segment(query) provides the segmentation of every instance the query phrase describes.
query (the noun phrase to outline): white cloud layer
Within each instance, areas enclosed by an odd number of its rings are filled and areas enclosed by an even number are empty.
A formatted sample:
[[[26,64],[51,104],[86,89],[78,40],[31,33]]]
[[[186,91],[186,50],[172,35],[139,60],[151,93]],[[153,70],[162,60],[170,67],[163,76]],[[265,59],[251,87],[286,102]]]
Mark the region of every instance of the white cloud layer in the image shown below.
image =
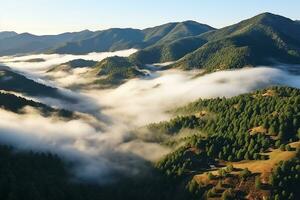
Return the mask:
[[[92,91],[88,91],[84,94],[94,98],[102,108],[103,107],[102,111],[108,115],[130,124],[138,125],[144,125],[150,122],[168,119],[167,111],[177,106],[182,106],[199,98],[229,97],[252,91],[256,89],[263,88],[272,85],[288,85],[294,87],[300,87],[300,80],[299,76],[289,74],[281,70],[267,67],[257,67],[231,71],[222,71],[194,78],[197,72],[186,72],[175,70],[169,70],[156,73],[153,79],[149,78],[145,79],[134,79],[129,81],[117,88],[112,90]]]
[[[146,78],[132,79],[115,89],[99,90],[88,90],[73,92],[66,90],[61,91],[77,97],[81,101],[74,105],[67,105],[59,100],[47,99],[39,99],[43,102],[77,111],[85,111],[96,117],[97,120],[92,122],[81,119],[66,121],[62,121],[52,117],[46,118],[31,110],[26,115],[20,115],[0,110],[0,140],[12,144],[22,149],[49,150],[77,163],[76,174],[81,177],[107,181],[114,171],[123,171],[133,174],[138,173],[143,164],[142,159],[155,160],[169,152],[169,149],[157,144],[143,141],[132,133],[139,127],[152,123],[171,118],[167,111],[176,107],[184,105],[199,98],[230,97],[272,85],[286,85],[300,88],[300,76],[290,74],[281,69],[277,69],[266,67],[258,67],[231,71],[222,71],[198,77],[194,76],[200,71],[188,72],[173,70],[155,72]],[[44,55],[45,63],[35,63],[31,66],[26,64],[23,68],[29,73],[33,68],[34,72],[45,70],[52,65],[64,62],[75,57],[51,55]],[[61,85],[70,81],[67,77],[66,80],[58,79],[52,83]],[[22,65],[15,63],[10,66],[15,69],[20,69]],[[94,55],[88,58],[84,56],[75,56],[78,58],[91,59]],[[124,56],[128,54],[134,50],[124,51]],[[76,80],[76,75],[70,78]],[[26,59],[33,58],[27,55]],[[21,58],[8,58],[14,60]],[[8,57],[3,62],[7,63]],[[111,55],[104,53],[100,55]]]
[[[15,57],[11,56],[6,56],[0,57],[0,63],[21,71],[30,71],[31,73],[36,72],[43,72],[48,69],[52,66],[67,62],[72,60],[79,59],[92,60],[96,61],[100,61],[108,57],[117,56],[126,57],[136,52],[138,50],[134,49],[127,49],[129,50],[124,50],[112,52],[101,52],[97,53],[95,52],[84,55],[59,54],[37,54],[22,56]],[[46,61],[38,62],[27,62],[27,61],[32,59],[43,59]]]

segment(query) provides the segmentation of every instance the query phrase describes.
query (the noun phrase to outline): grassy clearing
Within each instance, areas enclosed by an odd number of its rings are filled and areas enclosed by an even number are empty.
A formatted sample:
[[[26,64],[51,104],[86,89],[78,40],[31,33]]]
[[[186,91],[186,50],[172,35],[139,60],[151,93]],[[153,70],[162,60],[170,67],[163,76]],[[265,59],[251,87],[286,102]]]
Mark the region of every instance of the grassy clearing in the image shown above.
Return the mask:
[[[269,156],[269,160],[256,160],[236,162],[227,163],[227,164],[231,164],[236,168],[242,169],[247,168],[253,173],[261,173],[263,176],[271,172],[272,169],[278,162],[288,160],[292,158],[296,155],[296,151],[282,151],[279,149],[275,149],[270,152],[265,154]],[[290,143],[291,148],[299,148],[300,143],[299,141],[297,142]]]
[[[254,160],[235,162],[225,162],[221,164],[227,166],[228,165],[232,164],[233,166],[236,170],[230,173],[234,175],[235,175],[239,173],[239,169],[243,169],[248,168],[252,173],[256,173],[261,174],[262,180],[264,182],[265,182],[270,173],[276,164],[277,164],[281,161],[283,161],[288,160],[292,158],[296,155],[296,151],[282,151],[279,149],[274,149],[269,152],[264,154],[269,156],[269,160]],[[199,174],[194,176],[194,179],[200,184],[205,184],[209,183],[210,185],[211,181],[208,177],[208,173],[202,173],[204,174]],[[289,144],[291,147],[295,149],[300,148],[300,141],[296,142],[294,142]],[[218,171],[217,169],[213,169],[209,172],[216,176],[218,176]]]

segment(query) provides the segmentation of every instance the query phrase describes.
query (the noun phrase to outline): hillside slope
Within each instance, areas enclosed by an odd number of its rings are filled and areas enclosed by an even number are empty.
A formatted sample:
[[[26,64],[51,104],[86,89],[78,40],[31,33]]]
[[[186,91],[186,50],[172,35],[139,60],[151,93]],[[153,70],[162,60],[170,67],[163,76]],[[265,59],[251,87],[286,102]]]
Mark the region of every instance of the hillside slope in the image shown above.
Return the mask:
[[[174,146],[175,150],[157,163],[156,167],[168,176],[179,180],[195,195],[194,199],[214,198],[223,196],[225,191],[230,194],[231,199],[243,199],[250,196],[254,199],[263,199],[267,197],[273,199],[276,195],[282,197],[291,195],[297,199],[300,195],[294,184],[299,180],[300,168],[294,169],[299,163],[300,134],[300,113],[299,100],[300,90],[286,87],[273,87],[263,90],[230,98],[221,98],[202,100],[197,101],[177,110],[177,117],[169,121],[148,125],[150,132],[169,135],[169,139],[162,142],[167,145]],[[277,167],[286,165],[279,178]],[[288,181],[283,181],[282,178],[294,174]]]
[[[91,77],[95,77],[98,79],[94,82],[101,87],[113,87],[119,85],[129,79],[145,76],[145,74],[136,67],[138,66],[133,65],[127,58],[115,56],[116,57],[110,57],[103,60],[95,65],[90,73]]]
[[[2,174],[0,184],[5,190],[0,190],[0,198],[5,199],[49,199],[54,198],[59,200],[68,199],[126,199],[165,200],[172,199],[176,200],[217,199],[233,199],[237,200],[246,198],[257,199],[299,199],[300,194],[298,188],[300,169],[299,137],[300,121],[299,115],[300,95],[299,89],[284,87],[273,87],[267,89],[226,99],[222,98],[199,100],[176,110],[177,117],[170,121],[153,124],[148,127],[159,134],[167,134],[171,136],[169,140],[163,141],[164,145],[172,146],[175,150],[153,165],[148,166],[153,168],[141,176],[129,177],[119,177],[118,181],[103,185],[96,185],[75,181],[71,181],[70,168],[72,164],[55,155],[47,153],[35,153],[30,151],[20,152],[11,147],[0,145],[0,170]],[[17,105],[27,105],[27,101],[23,99],[17,99]],[[179,137],[184,129],[189,131]],[[30,104],[39,106],[39,104],[28,102]],[[4,95],[0,93],[0,100]]]
[[[209,31],[198,36],[194,36],[183,38],[162,44],[153,46],[140,50],[131,56],[132,62],[142,64],[173,61],[180,59],[174,66],[179,68],[186,69],[202,68],[211,71],[226,69],[238,68],[250,65],[272,64],[274,61],[286,63],[300,63],[300,42],[299,44],[300,27],[298,23],[287,18],[269,13],[264,13],[241,22],[221,29]]]
[[[98,62],[91,60],[77,59],[64,63],[60,64],[49,69],[47,72],[54,72],[65,71],[69,71],[76,68],[92,67]]]
[[[192,37],[187,37],[168,42],[166,42],[163,44],[153,45],[144,49],[142,49],[135,53],[130,56],[130,60],[135,63],[142,64],[162,63],[171,61],[175,61],[181,58],[187,54],[194,51],[207,42],[207,41],[203,39],[199,36],[190,36]]]
[[[126,49],[133,48],[144,48],[156,44],[161,44],[185,37],[198,35],[214,29],[210,26],[191,21],[184,21],[186,22],[174,23],[170,23],[155,27],[149,28],[143,30],[126,28],[127,29],[123,29],[115,28],[101,31],[93,37],[83,40],[76,42],[70,42],[55,49],[51,52],[58,53],[83,54],[91,52],[96,52],[113,51]]]
[[[63,94],[56,88],[52,87],[39,83],[13,71],[10,68],[6,67],[0,67],[0,90],[4,90],[5,91],[18,93],[34,97],[45,97],[56,98],[72,102],[74,99]]]
[[[11,94],[3,92],[0,92],[0,108],[5,110],[8,111],[20,114],[26,114],[26,108],[30,107],[35,109],[39,111],[43,116],[51,116],[55,115],[60,117],[64,117],[70,119],[76,116],[70,111],[69,111],[62,109],[56,109],[41,103],[30,100]]]
[[[203,34],[201,37],[209,42],[207,43],[192,53],[188,54],[175,64],[175,66],[184,69],[202,68],[211,71],[244,67],[248,65],[257,66],[255,65],[271,64],[275,61],[285,63],[300,63],[300,25],[294,21],[284,17],[268,13],[264,13],[234,25],[218,30]]]

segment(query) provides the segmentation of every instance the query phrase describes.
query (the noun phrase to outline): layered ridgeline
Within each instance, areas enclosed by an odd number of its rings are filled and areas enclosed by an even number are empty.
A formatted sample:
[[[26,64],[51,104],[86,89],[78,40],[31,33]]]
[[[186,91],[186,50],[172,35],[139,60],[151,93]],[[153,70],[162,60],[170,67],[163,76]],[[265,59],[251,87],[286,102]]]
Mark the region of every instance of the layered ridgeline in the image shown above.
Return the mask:
[[[287,63],[300,63],[300,25],[296,22],[284,17],[268,13],[264,13],[234,25],[217,30],[208,32],[198,36],[179,39],[162,45],[158,45],[144,49],[131,56],[132,62],[143,64],[180,60],[172,66],[184,69],[206,69],[209,71],[214,71],[218,70],[236,68],[274,63],[273,61]]]
[[[12,31],[2,31],[4,32],[0,32],[0,39],[2,39],[12,37],[16,35],[17,35],[17,33]]]
[[[175,111],[177,116],[172,121],[149,125],[149,129],[160,134],[165,134],[170,136],[160,142],[166,145],[174,147],[174,151],[156,163],[151,171],[138,177],[122,178],[117,182],[102,186],[70,181],[69,166],[63,160],[52,154],[25,152],[14,152],[13,148],[5,146],[0,146],[1,164],[0,170],[2,174],[0,184],[5,190],[0,190],[0,198],[5,199],[96,199],[157,199],[162,200],[173,199],[177,200],[186,199],[245,199],[245,197],[252,199],[299,199],[298,187],[300,171],[299,150],[300,106],[300,89],[274,87],[227,99],[223,98],[199,100]]]
[[[190,31],[197,28],[196,23],[190,21],[177,24],[174,23],[144,30],[147,36],[143,36],[145,40],[153,41],[155,44],[138,51],[128,58],[119,57],[107,58],[92,67],[96,69],[89,75],[98,80],[94,83],[105,87],[118,85],[129,79],[147,75],[141,70],[146,64],[155,63],[161,63],[171,61],[177,61],[168,67],[188,70],[193,69],[204,69],[208,72],[252,66],[263,65],[271,65],[275,63],[297,64],[300,63],[300,27],[299,23],[286,18],[268,13],[264,13],[234,25],[217,30],[213,30],[194,36],[187,36],[189,32],[198,33],[202,31]],[[83,48],[78,46],[78,52]],[[112,40],[99,40],[99,42]],[[139,47],[130,45],[126,47]],[[168,28],[173,27],[171,32]],[[182,31],[186,29],[190,30],[188,31]],[[161,30],[169,30],[168,32]]]
[[[160,26],[149,28],[142,30],[129,28],[125,29],[116,28],[100,31],[92,37],[87,39],[74,42],[69,42],[51,51],[55,53],[81,54],[85,54],[91,52],[100,52],[121,50],[125,49],[134,48],[143,48],[154,45],[164,44],[177,39],[186,37],[191,36],[195,36],[214,29],[212,27],[192,21],[184,21],[186,22],[171,23],[165,24]]]
[[[75,115],[70,111],[62,109],[57,109],[35,101],[26,99],[22,97],[17,96],[13,94],[6,93],[5,91],[1,91],[0,94],[0,105],[1,109],[3,109],[7,111],[19,114],[26,114],[28,108],[31,108],[37,110],[42,115],[46,117],[50,116],[54,116],[63,117],[67,119],[71,119],[75,117]]]
[[[262,14],[248,20],[243,21],[240,23],[214,32],[210,34],[205,34],[202,36],[210,42],[188,55],[178,62],[176,66],[186,69],[195,68],[205,68],[210,71],[234,68],[238,68],[249,65],[255,66],[256,65],[270,64],[275,61],[285,63],[300,63],[300,25],[292,20],[279,16],[267,13],[266,14]]]
[[[161,63],[173,61],[175,61],[181,58],[187,54],[194,51],[206,43],[207,43],[207,40],[201,38],[201,36],[197,36],[193,37],[187,37],[180,39],[175,40],[164,44],[156,45],[150,46],[152,47],[145,48],[130,56],[130,60],[134,63],[140,64]]]
[[[47,69],[48,74],[50,72],[56,72],[65,71],[69,72],[73,69],[79,68],[92,67],[97,64],[97,62],[92,60],[77,59],[64,63],[60,64],[56,66],[52,67],[48,70]]]
[[[70,33],[65,33],[57,35],[46,35],[40,36],[27,33],[18,34],[14,32],[0,32],[0,56],[7,55],[21,54],[34,53],[38,53],[45,52],[56,47],[66,43],[67,42],[76,41],[91,37],[98,32],[92,32],[87,30],[83,30],[85,31]]]
[[[124,57],[114,56],[105,59],[99,62],[89,60],[79,59],[73,60],[53,67],[48,70],[47,74],[50,78],[54,80],[58,78],[57,75],[60,77],[63,76],[69,76],[75,73],[77,69],[83,69],[78,73],[80,73],[80,77],[85,79],[80,85],[77,81],[76,83],[70,85],[71,88],[85,87],[107,88],[111,87],[115,87],[123,83],[128,80],[133,78],[142,77],[148,75],[142,70],[141,70],[135,65],[129,62],[128,58]]]
[[[22,94],[35,97],[39,97],[46,96],[52,98],[61,98],[66,100],[70,99],[66,96],[65,96],[59,92],[57,88],[51,87],[37,82],[11,70],[10,68],[0,66],[0,90],[4,90],[9,92],[13,92]]]
[[[0,55],[9,55],[29,53],[38,53],[45,52],[65,54],[84,54],[92,52],[101,52],[121,50],[132,48],[144,48],[156,44],[161,44],[189,36],[195,36],[214,29],[212,27],[192,21],[184,21],[186,22],[170,23],[155,27],[144,29],[143,30],[127,28],[122,29],[120,28],[114,28],[106,30],[92,32],[94,31],[85,30],[80,32],[66,33],[55,35],[45,35],[39,36],[27,33],[18,34],[14,32],[0,32]]]

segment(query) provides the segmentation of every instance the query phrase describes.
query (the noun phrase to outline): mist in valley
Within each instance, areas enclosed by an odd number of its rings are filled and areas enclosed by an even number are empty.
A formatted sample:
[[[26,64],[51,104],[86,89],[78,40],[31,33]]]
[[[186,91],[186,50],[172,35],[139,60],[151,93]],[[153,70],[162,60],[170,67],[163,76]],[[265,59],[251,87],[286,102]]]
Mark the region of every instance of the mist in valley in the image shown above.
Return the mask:
[[[51,80],[47,79],[47,70],[56,65],[80,58],[100,61],[106,57],[115,55],[128,56],[137,50],[129,50],[111,53],[93,53],[86,55],[47,55],[43,54],[18,57],[0,57],[0,62],[16,71],[20,71],[28,77],[60,89],[60,92],[77,100],[76,103],[67,103],[63,100],[44,97],[36,97],[32,99],[48,105],[73,111],[82,117],[75,119],[63,120],[54,116],[44,117],[38,111],[28,107],[22,115],[0,109],[0,140],[21,150],[49,151],[57,154],[75,164],[74,173],[79,178],[103,183],[111,181],[115,174],[120,173],[135,175],[144,171],[147,167],[147,161],[154,162],[172,150],[160,144],[143,140],[136,131],[150,123],[154,123],[172,118],[171,110],[184,105],[200,98],[230,97],[274,85],[283,85],[300,88],[300,75],[294,75],[282,68],[273,68],[265,66],[228,71],[221,71],[197,77],[200,71],[189,72],[177,70],[151,71],[149,76],[132,79],[113,89],[104,89],[86,88],[74,91],[63,87],[70,86],[78,81],[85,82],[82,75],[89,69],[82,69],[76,72],[66,73]],[[27,59],[41,58],[46,61],[32,63],[26,62]]]

